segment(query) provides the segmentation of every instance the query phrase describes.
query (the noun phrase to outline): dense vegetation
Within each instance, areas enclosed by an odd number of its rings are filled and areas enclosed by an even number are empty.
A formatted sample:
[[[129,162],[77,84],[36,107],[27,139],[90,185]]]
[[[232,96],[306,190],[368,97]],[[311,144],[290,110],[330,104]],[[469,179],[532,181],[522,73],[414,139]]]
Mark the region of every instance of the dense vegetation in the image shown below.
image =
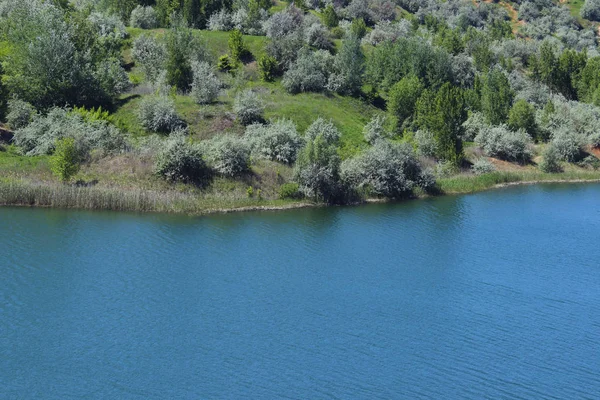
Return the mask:
[[[230,198],[313,200],[338,203],[373,197],[399,198],[443,189],[435,181],[450,176],[491,176],[499,170],[552,173],[599,168],[596,149],[600,144],[600,63],[597,37],[600,1],[571,2],[532,0],[495,2],[463,0],[297,0],[291,4],[277,0],[0,0],[0,122],[14,137],[1,147],[0,158],[21,159],[16,165],[36,165],[22,170],[8,168],[4,181],[71,182],[129,189],[188,192],[199,196],[231,194]]]

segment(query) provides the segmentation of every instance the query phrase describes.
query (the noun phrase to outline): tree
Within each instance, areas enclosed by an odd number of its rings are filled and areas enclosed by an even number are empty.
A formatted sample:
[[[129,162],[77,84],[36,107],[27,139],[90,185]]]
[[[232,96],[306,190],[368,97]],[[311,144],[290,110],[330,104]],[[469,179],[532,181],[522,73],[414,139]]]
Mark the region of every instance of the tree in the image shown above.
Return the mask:
[[[535,117],[535,108],[526,101],[522,99],[515,102],[509,113],[508,120],[508,125],[511,130],[516,131],[523,128],[531,137],[536,137],[537,133],[537,125]]]
[[[324,9],[323,14],[323,21],[325,25],[329,28],[334,28],[338,26],[339,22],[339,18],[332,4],[330,4]]]
[[[167,49],[167,58],[166,62],[167,80],[170,85],[175,86],[180,90],[184,91],[188,90],[193,80],[193,76],[190,57],[191,50],[195,43],[192,31],[180,22],[174,24],[167,35],[166,45]]]
[[[424,89],[424,87],[420,80],[415,75],[411,75],[405,77],[393,86],[389,93],[387,109],[389,114],[395,121],[398,128],[400,128],[413,116],[416,104]]]
[[[279,73],[279,66],[277,60],[273,57],[265,54],[259,58],[258,63],[258,67],[259,73],[261,80],[266,82],[270,82],[274,80],[275,76]]]
[[[357,37],[362,39],[365,35],[367,29],[365,21],[361,18],[357,18],[352,21],[350,28],[351,33]]]
[[[417,120],[417,124],[420,129],[428,130],[433,133],[436,142],[437,158],[447,161],[457,165],[462,161],[463,155],[462,142],[463,124],[467,118],[467,113],[465,108],[464,97],[461,89],[454,87],[450,84],[446,83],[436,92],[425,90],[419,99],[416,106]]]
[[[364,55],[361,48],[361,43],[358,37],[351,35],[343,41],[339,51],[335,58],[333,65],[333,72],[329,78],[329,89],[345,95],[354,95],[360,92],[362,86],[364,67]]]
[[[595,94],[600,84],[600,57],[593,57],[588,60],[585,66],[581,71],[576,82],[577,93],[579,100],[589,103],[593,103],[597,105],[600,105],[599,99]]]
[[[309,141],[305,147],[301,152],[296,163],[295,174],[295,178],[299,185],[300,191],[307,197],[313,198],[316,201],[334,202],[339,193],[340,169],[341,162],[334,145],[328,143],[322,135],[320,135]]]
[[[262,120],[262,115],[264,111],[264,104],[263,102],[256,93],[249,89],[239,93],[235,99],[233,109],[239,119],[243,125],[248,125]]]
[[[505,122],[508,116],[514,98],[514,94],[510,86],[510,82],[504,73],[499,68],[493,68],[484,78],[481,96],[481,104],[483,113],[489,123],[493,125],[498,125]]]
[[[79,171],[79,156],[74,138],[65,138],[57,140],[55,146],[55,150],[50,160],[51,169],[54,174],[60,178],[63,182],[67,182],[74,175]]]
[[[244,56],[247,51],[243,38],[242,33],[237,29],[235,29],[230,32],[228,40],[228,45],[230,53],[232,58],[236,63],[241,61],[242,57]]]

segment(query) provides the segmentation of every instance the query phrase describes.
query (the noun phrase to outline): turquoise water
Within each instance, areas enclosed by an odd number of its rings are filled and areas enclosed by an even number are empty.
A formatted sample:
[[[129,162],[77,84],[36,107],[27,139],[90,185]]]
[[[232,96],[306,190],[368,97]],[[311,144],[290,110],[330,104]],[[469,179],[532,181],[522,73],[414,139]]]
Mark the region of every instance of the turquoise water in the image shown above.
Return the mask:
[[[545,185],[504,189],[467,196],[434,199],[397,204],[192,217],[32,209],[0,208],[0,399],[8,399],[418,399],[591,399],[600,397],[600,185]]]

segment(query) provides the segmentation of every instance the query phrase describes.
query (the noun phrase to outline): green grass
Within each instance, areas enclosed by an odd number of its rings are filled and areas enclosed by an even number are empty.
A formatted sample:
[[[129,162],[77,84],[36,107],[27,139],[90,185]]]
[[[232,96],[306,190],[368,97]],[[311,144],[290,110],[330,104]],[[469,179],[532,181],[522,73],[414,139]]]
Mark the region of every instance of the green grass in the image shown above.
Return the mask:
[[[216,59],[220,56],[229,52],[228,45],[229,32],[201,30],[193,30],[194,34],[204,41],[210,54]],[[127,28],[130,37],[123,51],[125,60],[131,60],[128,58],[130,46],[137,37],[143,34],[150,35],[156,37],[162,37],[167,33],[167,29],[160,29],[146,30],[138,28]],[[268,40],[265,36],[257,36],[243,35],[244,41],[248,49],[256,59],[263,54],[265,45]]]
[[[295,122],[300,132],[304,132],[313,121],[319,117],[332,120],[342,134],[340,149],[340,153],[343,158],[349,157],[367,146],[363,136],[363,128],[375,114],[381,111],[359,99],[332,94],[312,93],[302,93],[293,95],[286,92],[279,83],[261,83],[253,83],[254,88],[259,91],[266,104],[265,118],[288,118]]]
[[[500,171],[478,176],[465,174],[444,178],[438,179],[438,186],[441,192],[445,194],[461,194],[472,193],[489,189],[501,184],[521,182],[577,181],[591,181],[600,179],[600,171],[596,171],[576,169],[572,169],[558,174],[550,174],[537,171],[513,172]]]
[[[16,173],[21,174],[48,169],[48,164],[49,156],[24,156],[18,153],[15,146],[8,146],[3,148],[3,151],[0,151],[0,171],[6,174],[11,173]]]

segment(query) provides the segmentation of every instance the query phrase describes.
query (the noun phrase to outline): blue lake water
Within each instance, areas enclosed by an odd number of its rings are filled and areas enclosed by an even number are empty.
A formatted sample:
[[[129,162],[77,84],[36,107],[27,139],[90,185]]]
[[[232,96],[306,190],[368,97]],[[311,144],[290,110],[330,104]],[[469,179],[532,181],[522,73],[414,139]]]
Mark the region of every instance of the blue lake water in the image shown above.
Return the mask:
[[[394,204],[194,217],[16,208],[0,208],[0,399],[419,399],[600,399],[600,185],[542,185],[510,188],[466,196],[448,197]]]

